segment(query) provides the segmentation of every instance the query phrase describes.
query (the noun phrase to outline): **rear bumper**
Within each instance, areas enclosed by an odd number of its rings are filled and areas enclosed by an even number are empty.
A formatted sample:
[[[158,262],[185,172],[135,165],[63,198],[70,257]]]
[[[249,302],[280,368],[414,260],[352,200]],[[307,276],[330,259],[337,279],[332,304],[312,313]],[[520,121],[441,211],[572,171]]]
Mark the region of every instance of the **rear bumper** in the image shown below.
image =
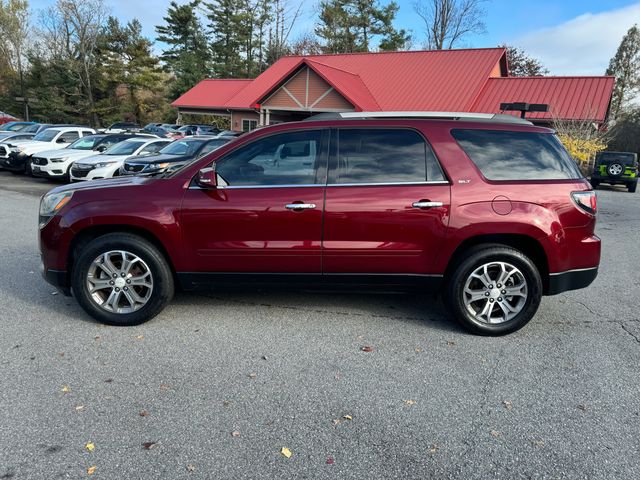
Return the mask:
[[[591,176],[591,180],[595,180],[601,183],[607,183],[612,185],[621,184],[625,184],[634,183],[638,181],[638,176],[631,177],[627,176],[614,177],[595,174]]]
[[[589,268],[570,270],[564,272],[550,273],[549,276],[549,287],[546,293],[548,295],[555,295],[566,291],[584,288],[590,285],[595,279],[598,273],[598,267],[592,267],[594,268]]]

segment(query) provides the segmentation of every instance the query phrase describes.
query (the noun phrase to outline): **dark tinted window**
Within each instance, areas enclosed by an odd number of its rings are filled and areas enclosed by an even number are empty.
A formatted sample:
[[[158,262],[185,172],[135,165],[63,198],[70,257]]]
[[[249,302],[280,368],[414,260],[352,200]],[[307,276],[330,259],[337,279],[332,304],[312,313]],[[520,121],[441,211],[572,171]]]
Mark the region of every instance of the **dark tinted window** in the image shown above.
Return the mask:
[[[411,130],[392,129],[388,130],[380,129],[339,129],[338,134],[338,144],[336,176],[334,181],[338,184],[359,183],[401,183],[424,182],[428,180],[445,180],[433,154],[421,135]]]
[[[599,162],[609,162],[618,161],[626,165],[634,165],[636,160],[636,154],[627,152],[602,152],[596,155]]]
[[[323,183],[325,179],[317,179],[317,174],[321,161],[320,149],[321,143],[321,131],[306,131],[280,134],[257,140],[236,150],[217,162],[217,172],[230,186],[257,185],[305,185]]]
[[[543,133],[482,130],[453,130],[452,134],[466,153],[488,180],[516,180],[571,179],[583,177],[577,166],[555,135]]]

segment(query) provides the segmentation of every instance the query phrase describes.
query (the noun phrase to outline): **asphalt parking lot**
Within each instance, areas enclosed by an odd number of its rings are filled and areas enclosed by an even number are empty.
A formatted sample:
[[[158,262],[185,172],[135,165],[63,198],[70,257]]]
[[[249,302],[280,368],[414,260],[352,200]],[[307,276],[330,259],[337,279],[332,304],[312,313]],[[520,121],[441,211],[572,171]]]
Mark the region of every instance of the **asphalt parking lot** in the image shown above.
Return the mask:
[[[123,479],[418,478],[550,478],[640,479],[640,317],[637,304],[640,293],[640,195],[604,186],[599,192],[599,231],[604,247],[600,275],[590,288],[544,299],[537,317],[521,331],[503,338],[472,337],[447,320],[441,305],[430,296],[268,292],[180,294],[162,314],[147,324],[130,328],[105,327],[94,322],[70,299],[57,294],[41,277],[36,231],[38,197],[55,184],[0,172],[0,424],[0,479],[87,478]],[[283,446],[293,453],[289,459],[281,453]]]

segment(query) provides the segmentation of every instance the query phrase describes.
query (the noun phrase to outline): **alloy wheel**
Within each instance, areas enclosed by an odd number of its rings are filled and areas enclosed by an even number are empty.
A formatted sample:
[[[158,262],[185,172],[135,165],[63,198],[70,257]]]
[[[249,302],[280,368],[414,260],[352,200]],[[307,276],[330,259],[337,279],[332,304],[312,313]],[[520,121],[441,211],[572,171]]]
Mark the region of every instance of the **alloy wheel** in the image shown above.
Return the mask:
[[[94,302],[103,309],[112,313],[125,314],[136,311],[145,306],[149,300],[153,291],[153,276],[149,267],[142,259],[133,253],[122,250],[114,250],[103,253],[94,259],[89,268],[86,279],[86,286],[89,294]]]
[[[472,271],[465,282],[463,293],[463,301],[466,309],[477,321],[487,324],[500,324],[511,320],[517,316],[525,306],[528,295],[528,288],[526,279],[521,271],[513,265],[506,262],[490,262],[482,265]]]

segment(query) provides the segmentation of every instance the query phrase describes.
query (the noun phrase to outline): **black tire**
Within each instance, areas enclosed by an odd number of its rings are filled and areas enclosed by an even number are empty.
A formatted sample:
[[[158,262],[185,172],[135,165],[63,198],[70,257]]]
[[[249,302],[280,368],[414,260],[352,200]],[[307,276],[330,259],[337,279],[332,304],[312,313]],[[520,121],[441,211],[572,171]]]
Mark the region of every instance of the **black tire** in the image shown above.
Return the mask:
[[[24,172],[22,171],[9,170],[13,175],[17,175],[24,174]]]
[[[622,164],[618,162],[613,162],[608,165],[607,166],[606,170],[608,175],[612,177],[619,177],[623,174],[625,170],[625,166]]]
[[[172,272],[163,254],[152,244],[139,236],[127,233],[110,233],[93,240],[83,248],[81,253],[74,262],[72,272],[72,285],[73,293],[81,307],[90,315],[97,320],[103,323],[116,326],[129,326],[141,324],[149,320],[161,312],[174,295],[174,282]],[[139,257],[148,267],[151,273],[153,282],[153,288],[149,297],[145,304],[137,310],[129,313],[116,313],[105,310],[92,298],[87,285],[87,276],[94,260],[104,252],[123,250]]]
[[[533,318],[540,304],[543,290],[540,274],[536,266],[528,257],[518,250],[499,244],[484,244],[469,249],[453,268],[446,281],[444,293],[445,303],[453,316],[465,329],[474,334],[492,336],[497,336],[515,332],[524,326]],[[464,290],[466,281],[474,270],[490,262],[506,262],[519,269],[527,285],[527,296],[518,314],[512,319],[499,323],[491,324],[481,321],[468,310],[464,303]]]
[[[633,182],[632,182],[627,185],[629,193],[635,193],[636,191],[637,185],[637,181]]]
[[[25,169],[24,173],[29,176],[32,176],[33,178],[33,173],[31,165],[31,160],[30,158],[26,161],[25,165]]]
[[[593,178],[590,182],[592,187],[594,190],[597,189],[600,184],[601,183],[597,180],[593,180]]]

